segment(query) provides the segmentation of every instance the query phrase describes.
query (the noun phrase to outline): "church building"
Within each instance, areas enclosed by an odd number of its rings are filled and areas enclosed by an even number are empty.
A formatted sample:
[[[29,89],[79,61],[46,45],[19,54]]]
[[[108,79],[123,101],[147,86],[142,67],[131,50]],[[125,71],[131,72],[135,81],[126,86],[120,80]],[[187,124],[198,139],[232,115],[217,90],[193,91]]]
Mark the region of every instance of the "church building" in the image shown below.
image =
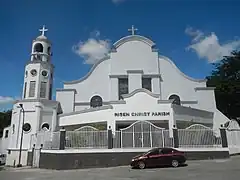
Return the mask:
[[[133,25],[129,30],[131,34],[123,37],[113,44],[110,52],[103,58],[96,62],[85,76],[79,79],[68,82],[64,82],[64,86],[60,89],[56,89],[56,100],[52,100],[52,91],[54,72],[54,66],[51,61],[51,43],[45,35],[46,28],[41,29],[42,34],[33,40],[30,60],[26,62],[24,77],[24,84],[22,96],[22,100],[17,101],[13,106],[11,126],[8,127],[9,131],[8,143],[7,143],[8,163],[12,165],[14,160],[17,161],[22,135],[23,135],[22,147],[23,153],[22,159],[26,158],[28,149],[31,149],[30,144],[31,136],[40,131],[58,131],[62,128],[69,130],[75,130],[87,124],[102,124],[106,129],[110,128],[114,131],[127,127],[138,121],[148,121],[159,127],[165,128],[171,130],[175,127],[181,129],[185,128],[192,124],[202,124],[211,128],[217,129],[229,119],[225,116],[217,109],[214,92],[214,88],[206,86],[206,80],[193,79],[182,73],[170,59],[160,54],[155,43],[150,38],[136,34],[136,30]]]

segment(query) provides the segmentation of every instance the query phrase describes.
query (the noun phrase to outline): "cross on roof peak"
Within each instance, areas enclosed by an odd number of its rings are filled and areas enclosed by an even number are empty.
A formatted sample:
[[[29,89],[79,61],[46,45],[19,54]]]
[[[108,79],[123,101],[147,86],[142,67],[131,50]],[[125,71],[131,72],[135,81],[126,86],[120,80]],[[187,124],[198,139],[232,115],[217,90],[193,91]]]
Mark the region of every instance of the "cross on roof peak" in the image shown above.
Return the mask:
[[[133,34],[131,35],[135,35],[135,31],[139,30],[136,28],[135,29],[133,24],[130,30],[129,28],[128,31],[129,31]]]
[[[40,35],[43,36],[44,36],[46,31],[48,31],[48,29],[45,29],[45,25],[43,25],[43,28],[38,30],[43,33]]]

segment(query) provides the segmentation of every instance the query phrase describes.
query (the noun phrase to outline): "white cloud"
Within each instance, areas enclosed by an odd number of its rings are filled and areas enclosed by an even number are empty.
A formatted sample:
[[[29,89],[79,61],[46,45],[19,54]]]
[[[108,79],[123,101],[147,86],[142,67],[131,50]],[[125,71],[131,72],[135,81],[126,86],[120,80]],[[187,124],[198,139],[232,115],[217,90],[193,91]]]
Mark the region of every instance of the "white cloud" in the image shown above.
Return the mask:
[[[93,37],[90,38],[86,41],[81,41],[76,45],[73,46],[73,51],[81,57],[84,58],[86,64],[93,64],[97,62],[99,60],[106,56],[109,52],[111,45],[110,46],[110,41],[106,39],[104,40],[99,39],[100,35],[100,32],[98,31],[94,31],[96,32],[91,33]]]
[[[112,0],[112,2],[116,4],[119,3],[126,1],[124,0]]]
[[[191,43],[192,44],[187,47],[187,50],[191,50],[195,52],[198,56],[198,57],[202,59],[206,59],[211,63],[223,59],[224,56],[226,56],[230,55],[232,51],[238,49],[236,48],[240,48],[240,40],[233,40],[229,42],[224,44],[220,44],[219,39],[215,33],[213,31],[210,35],[205,35],[202,31],[198,30],[194,30],[193,28],[189,27],[185,29],[185,33],[193,38]]]
[[[0,105],[13,103],[16,99],[15,99],[12,97],[0,96]]]

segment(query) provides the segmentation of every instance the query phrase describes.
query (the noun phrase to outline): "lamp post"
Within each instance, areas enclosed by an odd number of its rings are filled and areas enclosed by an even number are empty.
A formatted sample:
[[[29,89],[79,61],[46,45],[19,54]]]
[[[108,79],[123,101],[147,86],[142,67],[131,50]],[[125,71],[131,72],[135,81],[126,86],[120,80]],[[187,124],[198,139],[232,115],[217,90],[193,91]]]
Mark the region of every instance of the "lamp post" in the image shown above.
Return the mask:
[[[23,130],[25,118],[25,112],[23,106],[23,104],[19,104],[20,108],[22,109],[23,115],[23,119],[21,131],[20,147],[19,154],[19,161],[17,165],[17,167],[22,167],[21,160],[22,148],[23,134]]]

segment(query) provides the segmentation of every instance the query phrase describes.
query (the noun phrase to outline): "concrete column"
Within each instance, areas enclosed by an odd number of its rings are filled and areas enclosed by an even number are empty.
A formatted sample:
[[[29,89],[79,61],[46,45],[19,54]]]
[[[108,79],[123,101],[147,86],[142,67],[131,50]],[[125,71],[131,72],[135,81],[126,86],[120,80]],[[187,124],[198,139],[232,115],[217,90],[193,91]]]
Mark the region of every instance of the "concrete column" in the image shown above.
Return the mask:
[[[221,125],[220,132],[221,137],[222,141],[222,147],[224,148],[228,147],[228,143],[227,139],[226,128],[225,129],[223,125]]]
[[[55,131],[57,122],[57,107],[54,107],[53,112],[52,120],[51,129],[52,132]]]
[[[36,132],[35,130],[36,134],[40,129],[39,125],[40,127],[41,116],[42,106],[41,105],[37,105],[35,106],[36,110],[36,115],[37,119],[36,126]]]
[[[173,112],[174,113],[172,108],[170,108],[170,114],[168,123],[169,127],[169,134],[170,138],[173,138],[173,128],[175,124],[174,116]]]
[[[179,143],[178,130],[174,124],[173,131],[173,138],[174,148],[179,148]]]
[[[108,149],[112,149],[113,147],[113,138],[112,129],[108,129]]]
[[[108,129],[112,129],[113,136],[115,136],[116,126],[116,121],[114,120],[108,120],[107,123],[107,127]]]
[[[116,78],[110,78],[110,100],[118,100],[118,79]]]
[[[138,73],[130,73],[128,74],[129,80],[128,78],[129,88],[129,93],[130,93],[135,90],[141,88],[142,88],[142,74]]]
[[[65,129],[61,129],[60,132],[60,143],[59,150],[64,150],[65,148],[65,144],[66,134],[66,130]]]

